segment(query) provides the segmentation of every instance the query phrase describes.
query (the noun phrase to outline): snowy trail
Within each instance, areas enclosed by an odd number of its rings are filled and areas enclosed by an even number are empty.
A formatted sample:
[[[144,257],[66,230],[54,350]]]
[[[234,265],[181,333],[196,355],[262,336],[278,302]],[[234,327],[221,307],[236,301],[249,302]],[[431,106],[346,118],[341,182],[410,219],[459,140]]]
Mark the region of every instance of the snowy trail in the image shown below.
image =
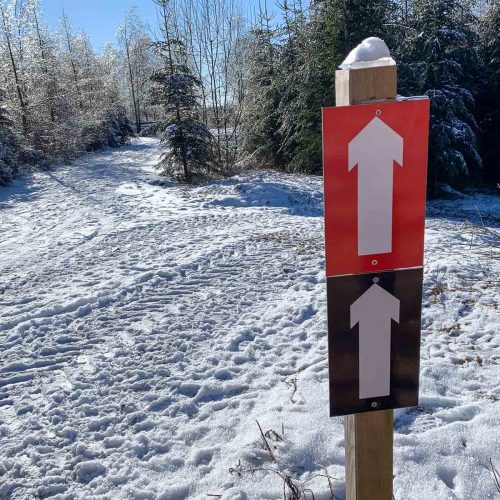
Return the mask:
[[[292,472],[298,481],[306,481],[327,466],[337,497],[344,498],[342,420],[327,417],[326,313],[322,232],[321,179],[268,173],[253,174],[194,188],[176,185],[159,186],[153,167],[159,153],[157,140],[141,139],[126,147],[86,156],[71,166],[34,176],[0,192],[0,498],[158,498],[172,500],[188,498],[273,499],[282,497],[282,482],[274,472],[230,474],[228,469],[239,464]],[[422,361],[422,405],[396,414],[395,498],[495,498],[488,458],[500,465],[500,419],[498,279],[498,198],[481,196],[453,202],[434,202],[429,210]],[[265,449],[255,421],[283,436],[283,441],[273,441],[276,464]],[[307,483],[318,499],[328,499],[329,489],[326,479],[318,477]]]

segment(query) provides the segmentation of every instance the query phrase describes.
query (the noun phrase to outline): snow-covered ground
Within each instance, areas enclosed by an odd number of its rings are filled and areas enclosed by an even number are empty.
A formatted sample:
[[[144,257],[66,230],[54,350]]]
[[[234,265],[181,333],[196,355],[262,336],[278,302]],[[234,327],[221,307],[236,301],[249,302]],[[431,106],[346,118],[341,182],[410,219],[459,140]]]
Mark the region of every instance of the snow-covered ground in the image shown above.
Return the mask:
[[[345,498],[343,419],[328,417],[326,322],[321,179],[261,172],[193,188],[171,184],[160,185],[152,167],[159,153],[155,139],[141,139],[124,148],[87,156],[73,165],[25,179],[0,192],[0,498],[220,499],[282,499],[284,482],[278,473],[312,490],[317,500],[330,498],[330,486],[324,475],[328,470],[335,498]],[[396,412],[394,485],[396,499],[488,499],[497,496],[489,459],[500,469],[500,351],[498,295],[499,257],[498,246],[500,199],[478,194],[460,200],[432,202],[428,210],[420,407]],[[272,455],[264,445],[257,422],[268,437]]]

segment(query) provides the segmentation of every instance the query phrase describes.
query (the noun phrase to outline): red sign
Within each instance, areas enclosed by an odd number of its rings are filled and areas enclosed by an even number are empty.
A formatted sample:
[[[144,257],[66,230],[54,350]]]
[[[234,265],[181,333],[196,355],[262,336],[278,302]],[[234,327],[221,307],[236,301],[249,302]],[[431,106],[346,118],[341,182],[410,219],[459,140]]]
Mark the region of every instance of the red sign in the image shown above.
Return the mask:
[[[423,256],[429,120],[429,99],[422,98],[407,101],[327,108],[323,108],[323,146],[326,264],[326,276],[334,276],[423,266]]]

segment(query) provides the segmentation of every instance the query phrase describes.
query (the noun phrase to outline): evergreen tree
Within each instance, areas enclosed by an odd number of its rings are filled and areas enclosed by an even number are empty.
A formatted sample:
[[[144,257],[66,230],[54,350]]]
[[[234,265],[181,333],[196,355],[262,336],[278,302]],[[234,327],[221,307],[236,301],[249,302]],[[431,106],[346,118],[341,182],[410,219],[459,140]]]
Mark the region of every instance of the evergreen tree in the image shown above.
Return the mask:
[[[261,167],[270,168],[284,168],[284,163],[281,148],[281,138],[279,132],[279,113],[278,106],[280,98],[276,66],[277,62],[278,50],[274,40],[275,32],[269,25],[269,19],[264,16],[260,19],[259,25],[251,31],[247,48],[247,64],[245,72],[245,85],[247,90],[245,98],[246,103],[243,115],[243,149],[247,159]]]
[[[5,105],[4,94],[0,92],[0,185],[7,185],[16,176],[19,170],[19,156],[21,152],[21,147],[19,139],[13,130],[13,125],[8,115]]]
[[[104,146],[114,147],[118,147],[128,142],[130,137],[134,135],[133,125],[126,113],[124,107],[120,105],[107,108],[99,115],[92,120],[88,120],[81,133],[83,146],[86,151],[95,151],[100,149]]]
[[[185,44],[180,36],[174,36],[170,25],[168,8],[169,0],[155,0],[160,8],[164,23],[162,29],[165,40],[157,42],[155,46],[156,51],[162,62],[162,67],[154,71],[152,78],[154,85],[154,102],[163,104],[165,115],[163,126],[162,144],[168,149],[163,155],[159,167],[163,173],[187,182],[192,182],[199,179],[213,171],[215,167],[213,137],[210,131],[200,118],[200,106],[198,100],[201,83],[190,68]]]
[[[340,63],[352,48],[369,36],[378,36],[383,38],[387,30],[386,26],[393,9],[391,0],[376,0],[368,2],[361,2],[353,0],[316,0],[312,5],[312,14],[307,22],[298,23],[297,28],[287,42],[287,46],[293,43],[298,47],[296,59],[293,67],[285,58],[281,67],[280,80],[287,83],[288,93],[284,92],[280,105],[282,116],[281,132],[284,138],[283,149],[289,170],[313,173],[320,173],[322,168],[321,107],[334,105],[334,89],[335,71]],[[290,88],[295,95],[290,96]]]
[[[468,2],[461,0],[416,0],[410,23],[412,28],[407,32],[399,51],[401,59],[401,67],[404,78],[401,90],[409,95],[428,95],[431,100],[431,113],[429,155],[429,190],[431,195],[438,195],[444,182],[462,189],[468,180],[478,175],[482,164],[478,151],[476,133],[477,127],[474,115],[473,76],[477,68],[474,46],[475,39],[472,29],[473,18]]]
[[[363,40],[369,37],[378,37],[384,39],[390,47],[391,30],[390,26],[396,11],[396,3],[392,0],[373,0],[369,1],[351,0],[331,0],[327,2],[330,19],[337,26],[335,34],[337,35],[336,46],[343,60],[351,50]]]
[[[500,102],[498,98],[500,91],[500,4],[494,1],[479,24],[479,54],[483,63],[478,73],[480,77],[480,86],[477,104],[478,119],[480,132],[480,150],[484,165],[485,174],[484,178],[486,182],[494,184],[500,182],[500,143],[499,139],[500,125]]]
[[[316,16],[308,19],[299,2],[291,1],[283,4],[284,17],[286,22],[282,30],[282,45],[278,66],[279,100],[280,134],[283,139],[281,148],[287,170],[309,172],[314,171],[317,164],[321,159],[321,137],[316,133],[321,121],[321,111],[318,112],[325,103],[330,101],[332,96],[332,86],[327,83],[332,73],[327,67],[331,57],[321,61],[320,51],[324,56],[327,51],[326,46],[320,48],[317,43],[329,45],[329,35],[325,33],[320,38],[311,36],[315,29],[324,29],[325,25],[321,27],[316,26]],[[318,137],[320,149],[318,152],[314,149],[318,146]],[[320,88],[327,91],[322,94]]]

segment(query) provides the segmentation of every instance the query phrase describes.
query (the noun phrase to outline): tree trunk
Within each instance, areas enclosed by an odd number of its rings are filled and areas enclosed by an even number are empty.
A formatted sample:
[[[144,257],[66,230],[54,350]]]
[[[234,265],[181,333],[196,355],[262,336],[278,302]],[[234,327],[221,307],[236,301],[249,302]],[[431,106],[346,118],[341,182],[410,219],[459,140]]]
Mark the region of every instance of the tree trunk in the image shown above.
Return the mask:
[[[73,58],[73,54],[70,34],[66,16],[63,12],[63,25],[66,37],[68,51],[69,55],[70,63],[72,70],[75,87],[78,95],[79,105],[80,110],[84,109],[81,93],[78,74],[75,63]]]
[[[140,133],[141,129],[140,114],[139,112],[135,86],[134,81],[131,61],[130,52],[130,42],[127,35],[126,31],[124,35],[125,42],[127,61],[128,70],[131,89],[133,103],[136,128],[137,133]]]
[[[40,50],[42,62],[42,69],[48,81],[50,80],[47,64],[46,57],[40,32],[38,19],[37,14],[35,9],[33,12],[36,30],[38,43]],[[52,98],[49,83],[47,83],[47,91],[49,103],[49,108],[50,120],[53,124],[55,121],[55,115],[54,111]]]

